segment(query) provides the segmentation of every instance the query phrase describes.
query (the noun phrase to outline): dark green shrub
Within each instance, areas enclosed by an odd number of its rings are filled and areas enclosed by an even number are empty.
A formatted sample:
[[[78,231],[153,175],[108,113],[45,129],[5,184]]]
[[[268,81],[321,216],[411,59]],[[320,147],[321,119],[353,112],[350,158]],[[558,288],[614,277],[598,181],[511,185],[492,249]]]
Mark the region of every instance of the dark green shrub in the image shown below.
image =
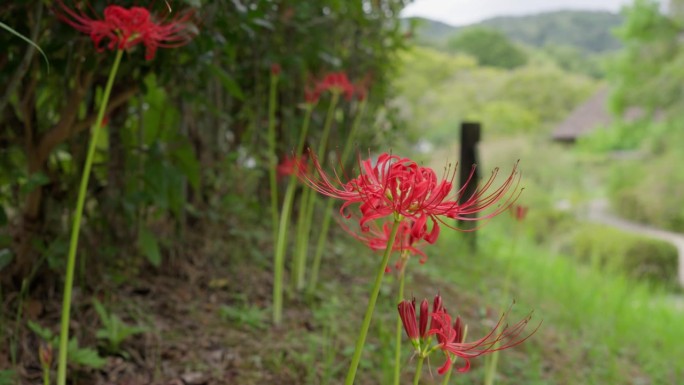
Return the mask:
[[[614,229],[610,227],[598,225],[590,225],[584,227],[575,234],[570,249],[572,254],[581,261],[600,269],[623,273],[633,278],[647,280],[652,282],[669,284],[675,281],[678,261],[678,252],[675,246],[667,242]]]

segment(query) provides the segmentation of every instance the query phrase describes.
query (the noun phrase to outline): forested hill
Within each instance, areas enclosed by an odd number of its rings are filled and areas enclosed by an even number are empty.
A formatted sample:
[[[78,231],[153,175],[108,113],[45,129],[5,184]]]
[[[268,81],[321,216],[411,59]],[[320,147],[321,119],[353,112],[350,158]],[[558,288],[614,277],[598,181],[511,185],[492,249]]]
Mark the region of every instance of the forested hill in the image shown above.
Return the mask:
[[[460,30],[464,28],[479,26],[499,30],[515,41],[537,47],[548,45],[574,46],[587,53],[601,53],[611,51],[621,47],[618,40],[611,31],[621,24],[623,19],[622,15],[601,11],[559,11],[523,16],[497,17],[474,24],[462,27],[453,27],[443,23],[423,18],[416,18],[419,24],[416,30],[418,42],[434,45],[442,45],[452,36]]]

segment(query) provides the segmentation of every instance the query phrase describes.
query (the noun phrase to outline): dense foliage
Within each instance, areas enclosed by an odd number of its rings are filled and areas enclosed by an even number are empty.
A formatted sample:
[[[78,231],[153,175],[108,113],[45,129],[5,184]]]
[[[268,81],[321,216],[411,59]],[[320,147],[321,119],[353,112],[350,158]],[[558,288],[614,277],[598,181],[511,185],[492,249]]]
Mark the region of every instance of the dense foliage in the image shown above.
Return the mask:
[[[639,0],[625,10],[625,23],[617,31],[624,44],[624,49],[610,62],[608,79],[612,88],[611,106],[616,118],[614,123],[584,140],[584,147],[602,153],[614,151],[636,151],[637,156],[616,163],[614,172],[609,179],[610,191],[615,209],[625,217],[650,224],[684,232],[684,214],[680,203],[683,197],[679,188],[684,177],[680,166],[683,160],[678,144],[682,138],[681,122],[683,117],[681,85],[684,80],[684,52],[681,37],[684,19],[681,1],[674,1],[665,12],[657,1]]]
[[[559,11],[532,15],[499,17],[488,19],[464,28],[480,27],[497,30],[513,41],[539,48],[550,46],[568,46],[579,50],[584,54],[594,54],[615,51],[621,47],[621,42],[613,35],[612,30],[622,24],[623,16],[607,12],[577,11]],[[417,37],[421,43],[440,46],[444,46],[451,36],[458,33],[464,29],[428,19],[414,18],[417,25]]]
[[[356,82],[371,85],[370,106],[373,111],[383,106],[394,65],[395,52],[404,44],[398,16],[404,0],[351,3],[339,0],[299,2],[256,0],[252,1],[156,2],[155,11],[166,16],[192,7],[197,38],[188,46],[174,50],[160,50],[154,60],[145,61],[140,49],[126,53],[111,99],[106,136],[100,143],[86,210],[87,231],[84,235],[89,257],[121,256],[127,254],[120,245],[133,245],[154,264],[160,263],[160,252],[175,245],[161,240],[182,234],[186,227],[210,219],[230,228],[231,213],[246,205],[255,211],[250,218],[260,218],[259,203],[267,195],[256,187],[263,181],[267,155],[264,151],[268,81],[272,64],[279,64],[282,69],[279,96],[278,152],[284,154],[291,150],[300,119],[297,105],[304,100],[304,87],[310,79],[329,71],[345,71]],[[12,22],[10,27],[37,42],[49,56],[49,68],[31,45],[4,30],[0,35],[0,82],[8,85],[0,95],[0,267],[4,280],[19,282],[47,266],[57,268],[63,264],[66,228],[75,199],[75,188],[85,155],[86,133],[95,120],[94,110],[113,56],[96,52],[89,38],[58,20],[47,2],[35,0],[0,5],[0,19]],[[92,1],[88,12],[100,13],[107,1]],[[343,136],[350,123],[340,120],[336,135]],[[361,133],[367,147],[376,136],[367,130]],[[316,112],[313,124],[320,124],[321,117]],[[391,121],[385,120],[385,129],[392,129]],[[247,197],[235,205],[237,196]]]
[[[508,70],[478,66],[476,60],[467,55],[442,53],[426,47],[415,47],[401,56],[405,67],[396,81],[401,95],[396,102],[413,137],[435,142],[457,140],[458,122],[465,120],[478,120],[482,122],[488,134],[545,133],[555,124],[562,119],[579,103],[588,97],[595,88],[595,81],[585,76],[564,71],[549,60],[536,61],[514,70]],[[424,127],[432,127],[428,132]]]
[[[447,47],[453,52],[460,52],[475,57],[480,65],[509,69],[517,68],[523,65],[528,61],[525,52],[514,44],[502,33],[492,29],[479,27],[466,29],[448,40]]]

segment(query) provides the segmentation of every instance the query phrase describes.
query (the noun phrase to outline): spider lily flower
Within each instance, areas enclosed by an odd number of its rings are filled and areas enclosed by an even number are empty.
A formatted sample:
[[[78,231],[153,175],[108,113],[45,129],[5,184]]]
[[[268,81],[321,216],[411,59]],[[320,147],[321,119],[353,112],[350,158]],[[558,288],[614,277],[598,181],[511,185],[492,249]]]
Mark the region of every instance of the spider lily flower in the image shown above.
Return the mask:
[[[149,61],[153,59],[159,47],[170,48],[181,46],[188,43],[196,33],[194,25],[190,21],[193,12],[182,13],[169,21],[156,21],[147,8],[134,6],[130,8],[126,8],[116,5],[109,5],[104,9],[103,18],[92,18],[79,8],[73,9],[66,6],[62,0],[56,0],[57,8],[56,13],[60,19],[82,33],[88,34],[99,53],[106,49],[113,50],[126,50],[142,43],[146,48],[145,58]]]
[[[531,314],[512,326],[502,326],[507,314],[502,316],[492,330],[483,337],[473,342],[464,342],[463,324],[458,316],[452,327],[451,317],[445,309],[432,313],[433,321],[428,335],[436,335],[439,343],[436,348],[442,350],[446,358],[444,365],[438,369],[438,374],[446,374],[453,364],[452,356],[461,357],[465,362],[465,366],[457,369],[461,373],[467,372],[470,367],[470,359],[493,352],[510,348],[519,345],[536,332],[537,328],[524,337],[518,338],[531,319]]]
[[[419,263],[424,264],[427,259],[427,255],[419,247],[423,240],[412,237],[411,230],[411,226],[407,221],[402,221],[399,225],[391,251],[399,252],[402,256],[399,261],[395,264],[395,268],[399,271],[402,267],[402,262],[411,255],[416,255],[420,256]],[[392,223],[388,221],[384,222],[381,228],[375,221],[369,224],[368,230],[360,233],[351,229],[344,223],[340,221],[342,228],[348,233],[374,251],[384,251],[386,247],[391,234]],[[385,272],[391,272],[389,266]]]
[[[327,74],[324,78],[317,83],[316,88],[319,93],[326,91],[329,91],[333,93],[343,94],[347,100],[351,100],[354,93],[355,88],[349,80],[345,72],[333,72]]]
[[[442,217],[469,220],[488,219],[506,210],[517,198],[519,194],[517,187],[519,176],[516,165],[511,174],[498,188],[490,192],[495,180],[498,170],[494,171],[489,180],[479,187],[474,194],[463,203],[459,203],[466,186],[454,193],[452,182],[455,172],[451,173],[447,179],[439,179],[432,169],[420,166],[410,159],[384,153],[380,155],[375,163],[370,159],[359,161],[361,172],[359,176],[344,182],[336,172],[333,177],[324,172],[316,155],[310,154],[315,171],[314,175],[300,175],[301,179],[313,189],[324,195],[344,201],[339,212],[348,219],[352,216],[346,209],[358,203],[361,216],[359,221],[362,231],[370,231],[369,223],[378,219],[392,216],[396,222],[406,219],[411,223],[411,236],[417,239],[423,239],[429,243],[434,243],[439,235],[440,223],[452,228],[451,224],[446,224]],[[474,218],[469,216],[481,212],[486,212],[482,217]],[[472,173],[468,183],[472,183]]]

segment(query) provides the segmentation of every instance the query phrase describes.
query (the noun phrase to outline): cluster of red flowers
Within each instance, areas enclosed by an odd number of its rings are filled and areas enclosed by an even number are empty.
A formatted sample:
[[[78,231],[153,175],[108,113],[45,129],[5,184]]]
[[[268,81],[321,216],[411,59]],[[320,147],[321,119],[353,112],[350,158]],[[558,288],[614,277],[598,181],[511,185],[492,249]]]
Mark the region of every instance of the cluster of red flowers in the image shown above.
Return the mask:
[[[324,195],[343,200],[340,211],[347,219],[352,215],[347,211],[350,206],[358,204],[360,215],[359,225],[364,233],[370,230],[369,223],[378,219],[391,217],[396,221],[407,221],[410,225],[410,234],[414,241],[422,239],[429,243],[434,243],[438,237],[441,224],[450,227],[454,226],[445,222],[444,218],[466,220],[474,220],[472,214],[486,212],[477,219],[488,219],[508,209],[518,196],[516,187],[520,177],[515,168],[502,184],[492,192],[488,192],[495,180],[498,170],[494,171],[488,181],[478,187],[475,193],[467,199],[462,199],[466,186],[453,193],[453,174],[448,178],[440,180],[432,169],[420,166],[410,159],[384,153],[380,155],[375,163],[370,159],[359,161],[361,172],[359,176],[345,182],[341,180],[337,174],[333,177],[325,173],[316,157],[312,155],[312,162],[316,171],[314,175],[299,175],[309,186]]]
[[[153,59],[159,47],[168,48],[177,47],[188,43],[195,34],[194,27],[190,21],[192,17],[192,12],[181,13],[170,21],[155,21],[148,9],[141,7],[133,7],[129,9],[115,5],[110,5],[104,8],[104,19],[92,18],[80,9],[71,9],[64,4],[62,0],[55,0],[59,8],[55,11],[59,18],[77,30],[89,35],[98,51],[106,49],[115,50],[127,50],[139,44],[145,45],[146,49],[145,59],[149,60]]]
[[[486,354],[513,347],[523,342],[534,333],[536,329],[524,337],[518,338],[531,319],[530,315],[512,326],[504,325],[507,314],[502,315],[496,325],[483,337],[472,342],[465,342],[464,325],[459,316],[452,325],[452,317],[443,306],[441,297],[437,295],[433,301],[432,312],[428,313],[429,304],[426,298],[420,305],[420,316],[417,321],[415,310],[415,299],[411,301],[405,300],[399,303],[398,312],[407,335],[419,354],[428,355],[436,350],[441,350],[445,356],[445,362],[438,370],[438,374],[445,374],[453,366],[453,357],[460,357],[465,361],[465,365],[457,370],[461,372],[467,372],[470,367],[470,359]],[[438,344],[434,347],[430,347],[430,337],[436,335]],[[431,324],[428,330],[428,320]]]
[[[347,100],[351,100],[355,94],[360,101],[366,99],[369,80],[365,80],[356,85],[352,84],[345,72],[332,72],[325,75],[322,79],[314,81],[310,81],[310,83],[305,89],[305,101],[310,104],[316,104],[324,92],[336,93],[344,96]]]

